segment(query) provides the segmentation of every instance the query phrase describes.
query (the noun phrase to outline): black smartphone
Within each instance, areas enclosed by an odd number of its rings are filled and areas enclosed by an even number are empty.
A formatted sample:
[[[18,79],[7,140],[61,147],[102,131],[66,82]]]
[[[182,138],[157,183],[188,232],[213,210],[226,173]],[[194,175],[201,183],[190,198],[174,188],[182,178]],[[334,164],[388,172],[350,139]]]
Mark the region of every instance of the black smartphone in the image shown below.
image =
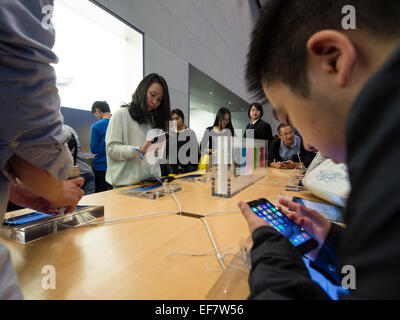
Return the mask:
[[[161,135],[154,137],[152,141],[150,142],[153,143],[151,144],[158,143],[162,142],[168,138],[168,133],[162,133]]]
[[[288,218],[285,214],[280,211],[270,202],[266,199],[262,198],[260,199],[248,202],[253,212],[266,221],[275,229],[283,235],[288,238],[291,243],[297,248],[302,255],[317,247],[318,245],[317,241],[308,233],[301,227]]]

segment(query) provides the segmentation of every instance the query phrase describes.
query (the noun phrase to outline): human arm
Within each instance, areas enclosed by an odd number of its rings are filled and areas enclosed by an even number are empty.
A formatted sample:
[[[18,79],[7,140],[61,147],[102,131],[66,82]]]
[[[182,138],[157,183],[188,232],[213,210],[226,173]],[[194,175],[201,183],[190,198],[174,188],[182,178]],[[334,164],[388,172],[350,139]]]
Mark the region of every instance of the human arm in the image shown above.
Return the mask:
[[[311,251],[307,255],[311,261],[310,266],[317,270],[321,273],[335,285],[341,285],[341,276],[339,273],[340,268],[339,268],[337,256],[338,254],[338,248],[340,241],[344,236],[345,232],[345,228],[329,221],[316,211],[307,208],[302,205],[286,199],[280,199],[279,203],[290,210],[286,211],[279,207],[280,210],[286,214],[289,218],[302,227],[316,239],[318,243],[318,247]]]
[[[33,165],[16,155],[9,159],[8,164],[12,173],[19,179],[12,185],[10,195],[10,200],[16,204],[34,209],[51,210],[49,204],[55,208],[67,207],[66,213],[72,212],[84,194],[83,190],[79,188],[84,184],[84,178],[78,178],[62,181],[57,180],[46,171]]]
[[[51,50],[54,44],[54,30],[42,28],[43,15],[42,10],[45,5],[53,5],[53,1],[48,0],[36,1],[26,1],[4,0],[1,2],[0,19],[0,53],[2,61],[0,65],[0,106],[2,110],[2,120],[0,124],[0,168],[3,174],[12,181],[14,176],[20,179],[21,183],[27,183],[30,192],[37,193],[57,204],[73,206],[79,196],[64,202],[66,195],[61,196],[60,191],[65,187],[73,187],[70,182],[65,183],[61,182],[69,177],[72,167],[72,160],[70,152],[65,143],[70,136],[62,128],[63,119],[59,109],[60,101],[56,86],[56,75],[51,64],[57,62],[57,58]],[[19,197],[18,202],[29,202],[32,198],[23,200]],[[45,188],[38,182],[39,178],[44,180]],[[13,187],[11,196],[16,202]]]
[[[324,292],[322,288],[310,278],[307,268],[304,263],[300,254],[294,246],[285,237],[268,225],[268,223],[254,214],[246,203],[240,201],[238,205],[249,226],[253,241],[253,246],[251,250],[251,261],[252,265],[249,277],[250,294],[249,299],[329,299],[328,295]]]

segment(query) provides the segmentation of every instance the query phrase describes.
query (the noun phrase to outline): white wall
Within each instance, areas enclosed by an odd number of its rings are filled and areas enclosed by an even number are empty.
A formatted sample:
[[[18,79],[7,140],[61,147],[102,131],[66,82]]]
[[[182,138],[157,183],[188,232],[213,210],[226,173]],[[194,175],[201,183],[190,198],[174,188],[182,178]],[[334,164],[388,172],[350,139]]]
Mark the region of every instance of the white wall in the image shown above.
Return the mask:
[[[203,135],[206,128],[213,125],[215,118],[216,114],[199,109],[191,109],[191,116],[197,121],[191,121],[190,128],[195,131],[197,138],[200,144]],[[232,122],[235,129],[241,129],[243,134],[246,127],[249,121],[247,114],[247,112],[232,112],[231,114],[232,118]]]
[[[232,118],[232,122],[234,129],[241,129],[243,134],[246,127],[250,120],[248,117],[248,115],[247,111],[243,111],[245,112],[232,112],[231,114]]]
[[[259,10],[253,0],[95,0],[100,4],[141,30],[145,35],[145,74],[156,72],[164,76],[169,84],[172,108],[178,107],[182,108],[188,120],[189,71],[188,64],[190,63],[247,101],[251,101],[251,98],[247,92],[244,77],[244,71],[251,30]]]
[[[273,109],[271,104],[268,103],[263,105],[264,114],[262,118],[262,119],[270,124],[272,129],[272,133],[273,135],[277,134],[277,130],[276,130],[280,123],[281,122],[277,121],[273,115],[272,111]]]

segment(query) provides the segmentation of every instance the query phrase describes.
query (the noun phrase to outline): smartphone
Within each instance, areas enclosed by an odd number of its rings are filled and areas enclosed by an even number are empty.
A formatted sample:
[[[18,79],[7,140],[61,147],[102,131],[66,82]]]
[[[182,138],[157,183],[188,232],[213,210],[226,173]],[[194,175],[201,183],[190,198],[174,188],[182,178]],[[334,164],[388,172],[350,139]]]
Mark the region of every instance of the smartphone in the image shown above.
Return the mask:
[[[152,144],[157,143],[159,143],[165,141],[168,137],[168,133],[162,133],[162,134],[153,138],[151,142]]]
[[[329,220],[337,222],[343,223],[343,216],[344,210],[341,208],[328,204],[324,204],[316,201],[308,200],[296,197],[293,197],[292,201],[298,203],[302,204],[306,207],[313,210],[317,211],[322,215]]]
[[[41,220],[52,217],[54,215],[42,213],[43,212],[32,212],[34,213],[30,213],[15,217],[8,218],[3,221],[3,225],[15,226],[22,225],[32,222]]]
[[[288,218],[285,214],[280,211],[270,202],[266,199],[262,198],[260,199],[248,202],[249,205],[254,213],[269,223],[269,225],[286,237],[299,251],[303,255],[318,246],[317,241],[308,233],[301,227]]]

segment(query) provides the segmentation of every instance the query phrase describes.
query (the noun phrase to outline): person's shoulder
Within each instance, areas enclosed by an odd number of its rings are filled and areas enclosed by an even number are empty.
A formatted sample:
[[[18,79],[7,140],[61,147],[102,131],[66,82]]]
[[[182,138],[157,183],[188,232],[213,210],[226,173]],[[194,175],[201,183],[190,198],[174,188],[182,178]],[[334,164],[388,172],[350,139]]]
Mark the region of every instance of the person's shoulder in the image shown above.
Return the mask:
[[[112,116],[111,119],[116,116],[119,116],[124,115],[128,113],[129,113],[128,107],[121,107],[119,108],[115,111],[114,111]]]
[[[259,124],[262,125],[262,126],[271,128],[270,124],[262,119],[257,120],[261,123]]]
[[[102,120],[98,121],[99,125],[102,125],[107,126],[109,124],[110,120],[110,118],[103,118],[105,119],[100,119]]]
[[[195,134],[195,131],[192,129],[188,127],[186,127],[185,131],[189,132],[191,134]]]
[[[281,139],[279,137],[275,136],[274,136],[272,141],[271,143],[271,147],[274,146],[274,147],[279,146],[280,146],[281,142]]]

